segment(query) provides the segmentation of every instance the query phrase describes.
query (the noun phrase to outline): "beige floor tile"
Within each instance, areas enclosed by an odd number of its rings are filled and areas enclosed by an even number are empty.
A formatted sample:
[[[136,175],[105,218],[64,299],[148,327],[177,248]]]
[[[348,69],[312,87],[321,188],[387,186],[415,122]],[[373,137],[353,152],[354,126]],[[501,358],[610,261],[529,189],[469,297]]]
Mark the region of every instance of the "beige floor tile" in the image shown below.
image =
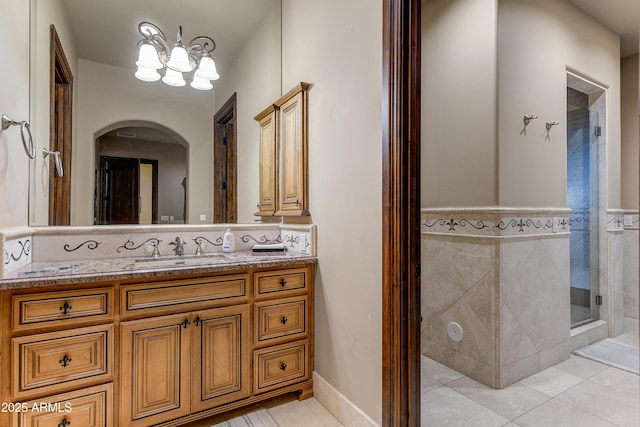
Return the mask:
[[[280,427],[325,427],[322,421],[310,411],[308,407],[304,405],[304,403],[296,400],[269,408],[268,410],[272,416],[278,423]]]
[[[630,393],[634,396],[640,396],[640,377],[632,373],[612,367],[610,367],[605,370],[590,378],[589,380],[604,386],[611,387],[621,391]]]
[[[640,404],[637,396],[589,381],[585,381],[558,396],[557,400],[567,403],[595,416],[605,419],[617,425],[624,427],[636,427],[640,425]]]
[[[598,362],[594,361],[575,355],[571,355],[569,359],[554,366],[554,367],[584,379],[589,378],[598,373],[608,368],[608,366]]]
[[[615,427],[615,425],[603,419],[594,416],[573,406],[555,399],[552,399],[513,421],[519,426],[526,427]]]
[[[316,398],[310,398],[302,401],[303,405],[307,407],[322,423],[326,427],[339,427],[340,423]]]
[[[465,376],[448,384],[447,386],[491,410],[508,419],[512,420],[522,415],[550,399],[551,397],[534,389],[519,383],[514,384],[504,389],[499,390],[493,389]]]
[[[630,317],[624,317],[624,332],[620,335],[616,337],[612,338],[612,340],[619,343],[637,348],[640,348],[639,335],[639,330],[640,324],[638,319],[628,318]]]
[[[422,372],[421,375],[421,392],[423,392],[431,390],[441,386],[442,384],[432,378],[424,372]]]
[[[509,420],[490,410],[468,398],[445,386],[443,386],[421,394],[421,425],[431,427],[441,426],[454,427],[462,426],[467,427],[477,426],[478,427],[498,427],[508,423]]]
[[[446,384],[450,382],[463,377],[464,375],[450,368],[422,355],[421,358],[421,373],[426,374],[433,379],[437,381],[442,384]]]
[[[521,383],[550,396],[556,396],[585,380],[577,376],[553,367],[552,367],[520,381]]]

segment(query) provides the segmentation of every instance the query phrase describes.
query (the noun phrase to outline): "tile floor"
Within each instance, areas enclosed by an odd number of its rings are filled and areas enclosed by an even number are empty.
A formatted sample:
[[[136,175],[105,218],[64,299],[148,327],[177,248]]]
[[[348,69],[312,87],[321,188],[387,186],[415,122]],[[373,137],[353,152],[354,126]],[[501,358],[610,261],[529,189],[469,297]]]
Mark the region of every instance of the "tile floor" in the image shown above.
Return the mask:
[[[422,361],[422,409],[421,420],[423,426],[436,427],[444,426],[515,427],[596,427],[603,426],[640,427],[640,376],[577,356],[572,355],[570,359],[501,390],[494,390],[438,363],[423,356]],[[638,319],[625,319],[625,333],[614,340],[638,348]]]
[[[572,355],[570,359],[501,390],[494,390],[426,357],[422,356],[421,377],[422,426],[435,427],[477,426],[482,427],[601,427],[640,427],[640,376],[577,356]],[[265,406],[281,427],[341,427],[340,423],[314,398],[299,402],[293,397],[285,397],[258,405],[254,409]],[[615,339],[621,343],[638,347],[638,320],[626,318],[625,323],[625,333]],[[198,423],[188,427],[208,427],[238,414],[229,414],[224,417],[213,418],[204,423]]]

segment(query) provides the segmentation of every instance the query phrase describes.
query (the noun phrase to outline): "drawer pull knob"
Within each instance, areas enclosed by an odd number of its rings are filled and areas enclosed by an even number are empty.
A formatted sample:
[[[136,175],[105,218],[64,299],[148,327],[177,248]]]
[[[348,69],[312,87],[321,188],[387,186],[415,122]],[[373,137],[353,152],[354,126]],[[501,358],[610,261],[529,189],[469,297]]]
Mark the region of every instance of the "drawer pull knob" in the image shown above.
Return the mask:
[[[282,278],[279,283],[283,288],[286,284],[287,283],[285,279],[283,278]]]
[[[63,419],[58,425],[58,427],[65,427],[71,424],[72,423],[65,418],[63,418]]]
[[[197,327],[201,324],[203,323],[199,316],[194,320],[194,325]]]
[[[69,356],[65,354],[63,358],[59,360],[59,362],[62,366],[63,367],[67,367],[70,363],[72,360]]]
[[[61,310],[63,315],[65,315],[69,314],[69,313],[72,308],[73,307],[69,305],[68,302],[65,302],[59,309]]]
[[[280,368],[283,371],[285,371],[287,367],[288,366],[284,363],[281,363]]]
[[[286,316],[283,316],[281,320],[281,322],[283,325],[287,325],[286,324],[288,320]]]
[[[188,319],[185,319],[181,324],[183,327],[184,328],[186,329],[190,323]]]

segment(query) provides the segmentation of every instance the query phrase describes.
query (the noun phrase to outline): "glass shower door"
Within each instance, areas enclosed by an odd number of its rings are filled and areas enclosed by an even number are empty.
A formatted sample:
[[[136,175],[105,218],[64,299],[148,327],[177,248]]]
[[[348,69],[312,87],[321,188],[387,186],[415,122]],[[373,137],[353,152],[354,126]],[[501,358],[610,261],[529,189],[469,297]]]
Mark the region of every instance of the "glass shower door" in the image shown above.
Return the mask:
[[[570,241],[570,273],[571,325],[573,327],[598,319],[599,313],[597,301],[599,279],[598,190],[598,138],[600,131],[598,113],[579,106],[568,104],[567,147],[567,204],[571,208],[570,221],[571,228]]]

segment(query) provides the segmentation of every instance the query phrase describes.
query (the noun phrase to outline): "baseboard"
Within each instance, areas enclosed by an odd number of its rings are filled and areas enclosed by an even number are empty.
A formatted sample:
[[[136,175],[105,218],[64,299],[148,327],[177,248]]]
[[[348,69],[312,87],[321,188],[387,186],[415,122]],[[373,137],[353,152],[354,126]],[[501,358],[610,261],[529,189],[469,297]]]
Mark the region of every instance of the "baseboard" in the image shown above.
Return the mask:
[[[313,382],[314,396],[342,425],[352,427],[379,427],[381,426],[377,423],[357,406],[337,390],[316,372],[314,370],[313,375]]]

